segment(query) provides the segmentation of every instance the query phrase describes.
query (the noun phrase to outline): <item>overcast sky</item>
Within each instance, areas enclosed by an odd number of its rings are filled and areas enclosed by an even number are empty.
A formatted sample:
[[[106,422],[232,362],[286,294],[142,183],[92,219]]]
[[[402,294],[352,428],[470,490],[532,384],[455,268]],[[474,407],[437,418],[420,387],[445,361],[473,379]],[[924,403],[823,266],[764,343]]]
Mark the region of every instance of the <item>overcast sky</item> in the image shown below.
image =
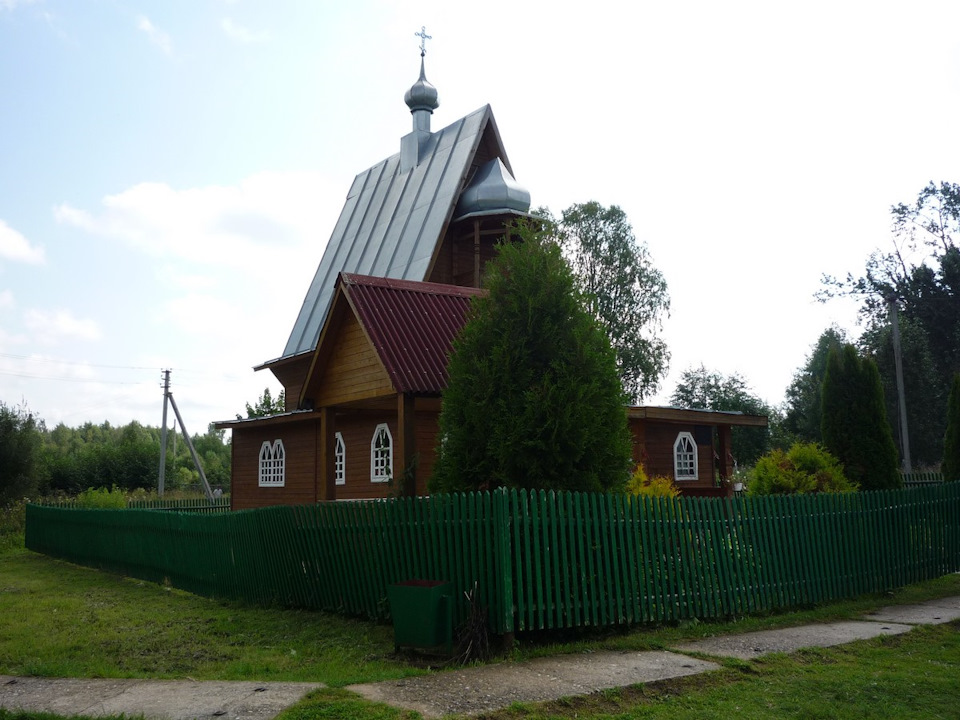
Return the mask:
[[[683,370],[701,365],[724,374],[740,373],[763,400],[776,405],[822,331],[834,322],[857,333],[850,303],[816,304],[821,274],[861,273],[869,253],[890,248],[890,205],[912,199],[929,180],[960,181],[960,3],[955,0],[883,2],[596,2],[575,5],[494,0],[482,3],[282,0],[0,0],[0,402],[26,403],[50,425],[95,422],[161,424],[161,368],[172,368],[173,391],[191,433],[240,412],[267,387],[280,390],[272,375],[251,368],[281,354],[354,175],[394,153],[412,124],[402,96],[419,73],[418,29],[428,28],[427,77],[440,91],[435,130],[489,102],[518,181],[556,213],[574,202],[621,205],[667,281],[673,306],[663,333],[672,353],[671,370],[654,402],[665,403]]]

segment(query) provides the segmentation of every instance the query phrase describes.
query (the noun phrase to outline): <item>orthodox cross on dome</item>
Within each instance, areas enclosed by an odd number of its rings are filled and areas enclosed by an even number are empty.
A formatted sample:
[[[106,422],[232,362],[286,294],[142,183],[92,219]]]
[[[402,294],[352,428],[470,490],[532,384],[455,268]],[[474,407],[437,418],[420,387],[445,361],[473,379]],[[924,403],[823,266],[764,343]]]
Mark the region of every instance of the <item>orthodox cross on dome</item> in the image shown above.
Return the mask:
[[[432,39],[432,36],[428,35],[425,30],[425,26],[422,26],[421,31],[415,33],[415,37],[416,36],[421,38],[420,47],[421,53],[421,57],[425,57],[425,46],[426,40]]]

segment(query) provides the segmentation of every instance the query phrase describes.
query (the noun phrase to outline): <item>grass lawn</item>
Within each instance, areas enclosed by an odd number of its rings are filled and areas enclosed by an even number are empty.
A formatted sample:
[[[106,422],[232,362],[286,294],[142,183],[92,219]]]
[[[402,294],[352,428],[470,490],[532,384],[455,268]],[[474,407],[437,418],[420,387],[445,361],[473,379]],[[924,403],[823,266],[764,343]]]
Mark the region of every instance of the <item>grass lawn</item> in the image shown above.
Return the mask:
[[[202,598],[161,586],[78,567],[23,550],[22,546],[0,550],[0,674],[88,677],[123,677],[319,681],[330,686],[283,713],[283,720],[318,718],[415,718],[419,715],[369,703],[341,688],[347,684],[398,678],[430,671],[393,653],[392,627],[323,613],[259,608]],[[533,706],[516,706],[484,717],[494,719],[599,718],[955,718],[960,717],[960,626],[950,625],[919,628],[907,634],[749,662],[727,661],[720,672]],[[793,612],[719,622],[698,622],[595,633],[570,633],[547,644],[542,637],[524,635],[506,661],[521,660],[538,655],[596,649],[662,649],[686,639],[856,616],[866,610],[894,602],[904,603],[960,593],[960,576],[953,575],[889,594]],[[0,711],[0,720],[42,717]]]

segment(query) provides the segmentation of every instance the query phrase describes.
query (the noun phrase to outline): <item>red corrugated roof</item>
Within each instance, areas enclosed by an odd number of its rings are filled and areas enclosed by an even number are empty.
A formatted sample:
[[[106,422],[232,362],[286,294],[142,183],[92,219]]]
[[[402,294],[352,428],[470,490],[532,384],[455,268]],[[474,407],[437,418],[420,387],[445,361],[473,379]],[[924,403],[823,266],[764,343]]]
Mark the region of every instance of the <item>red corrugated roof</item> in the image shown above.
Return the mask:
[[[342,273],[339,281],[347,298],[377,351],[397,391],[415,393],[440,393],[448,383],[447,364],[453,341],[464,325],[472,297],[485,292],[479,289],[424,282],[418,282]]]

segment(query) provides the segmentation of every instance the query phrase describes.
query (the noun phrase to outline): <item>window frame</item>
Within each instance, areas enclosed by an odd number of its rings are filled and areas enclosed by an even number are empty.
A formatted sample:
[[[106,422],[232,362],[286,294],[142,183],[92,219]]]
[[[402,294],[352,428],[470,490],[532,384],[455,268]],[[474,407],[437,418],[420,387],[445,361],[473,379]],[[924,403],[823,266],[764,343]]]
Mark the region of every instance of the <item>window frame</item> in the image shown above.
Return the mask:
[[[683,431],[678,434],[673,446],[674,477],[676,481],[681,482],[695,481],[699,479],[698,445],[692,433],[687,431]],[[685,447],[685,443],[689,443],[689,447]],[[684,472],[680,473],[682,467]],[[692,468],[692,473],[688,472]]]
[[[272,442],[264,439],[259,452],[258,461],[258,487],[285,487],[285,450],[282,439],[277,438]]]
[[[335,450],[334,457],[335,461],[334,465],[335,469],[335,484],[339,486],[345,485],[345,473],[346,463],[345,442],[341,432],[335,432]]]
[[[372,483],[386,483],[392,479],[393,467],[393,438],[387,423],[379,423],[375,429],[371,440],[370,461],[370,478]],[[377,444],[381,437],[386,439],[386,444]]]

